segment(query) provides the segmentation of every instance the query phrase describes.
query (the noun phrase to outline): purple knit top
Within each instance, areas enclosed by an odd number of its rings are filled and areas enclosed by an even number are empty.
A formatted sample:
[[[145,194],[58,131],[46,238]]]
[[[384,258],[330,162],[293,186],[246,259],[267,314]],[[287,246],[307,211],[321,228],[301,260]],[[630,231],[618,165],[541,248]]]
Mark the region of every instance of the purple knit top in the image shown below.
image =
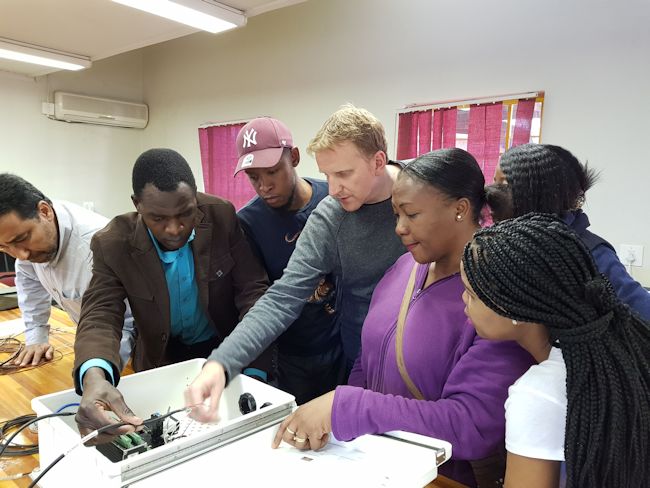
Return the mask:
[[[422,290],[429,266],[419,265],[416,276],[415,288],[405,326],[403,352],[406,368],[412,380],[424,396],[426,401],[416,400],[403,381],[398,370],[395,351],[396,324],[402,299],[415,261],[408,252],[390,268],[374,290],[369,311],[362,328],[362,349],[349,378],[349,386],[337,386],[332,413],[332,430],[337,439],[348,441],[365,434],[382,433],[393,430],[402,430],[445,440],[452,444],[452,460],[441,466],[440,473],[468,486],[476,486],[468,460],[482,459],[505,438],[505,401],[508,395],[508,387],[534,364],[533,357],[514,342],[497,342],[481,339],[466,319],[462,297],[464,287],[459,273],[442,279]]]

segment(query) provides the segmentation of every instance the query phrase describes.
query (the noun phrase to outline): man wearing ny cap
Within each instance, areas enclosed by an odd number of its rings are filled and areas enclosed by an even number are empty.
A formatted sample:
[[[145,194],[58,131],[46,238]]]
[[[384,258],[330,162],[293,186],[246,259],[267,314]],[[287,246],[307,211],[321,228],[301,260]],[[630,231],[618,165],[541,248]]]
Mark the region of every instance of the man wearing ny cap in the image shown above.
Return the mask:
[[[187,405],[200,403],[207,397],[212,398],[210,408],[199,406],[196,419],[200,421],[215,419],[218,400],[227,382],[242,370],[247,361],[257,356],[264,347],[283,333],[297,318],[320,280],[332,272],[338,279],[338,298],[337,314],[347,366],[350,370],[360,351],[362,325],[368,310],[373,290],[386,271],[406,251],[395,231],[395,220],[391,200],[392,185],[404,163],[388,161],[385,133],[382,124],[368,111],[346,104],[329,118],[308,146],[308,151],[315,155],[319,170],[327,176],[330,193],[311,214],[283,274],[256,304],[228,338],[210,355],[202,371],[185,392]]]
[[[236,141],[239,161],[235,174],[244,170],[258,195],[237,212],[241,225],[254,253],[267,272],[272,283],[281,277],[296,246],[296,242],[313,210],[328,194],[328,184],[323,180],[299,177],[296,170],[300,160],[299,148],[293,146],[293,139],[287,127],[279,121],[271,118],[256,118],[241,129]],[[303,404],[333,389],[345,381],[345,359],[341,342],[340,329],[335,310],[336,304],[335,278],[331,273],[321,279],[296,321],[277,339],[279,354],[279,387],[295,396],[298,404]]]

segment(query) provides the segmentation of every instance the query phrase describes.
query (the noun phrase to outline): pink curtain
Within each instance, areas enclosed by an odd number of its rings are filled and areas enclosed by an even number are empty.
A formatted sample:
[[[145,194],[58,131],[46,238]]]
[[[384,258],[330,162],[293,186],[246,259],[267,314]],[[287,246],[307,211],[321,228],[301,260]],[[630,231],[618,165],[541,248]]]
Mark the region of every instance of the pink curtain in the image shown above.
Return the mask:
[[[482,170],[484,167],[485,137],[485,112],[486,107],[483,105],[481,106],[471,106],[469,116],[468,139],[468,152],[473,155]]]
[[[419,136],[418,149],[418,155],[424,154],[431,151],[432,139],[432,110],[428,110],[423,112],[419,112],[418,123],[418,132]]]
[[[470,107],[468,139],[468,150],[476,159],[484,174],[486,183],[492,182],[499,157],[501,128],[502,122],[502,102],[494,104]]]
[[[483,171],[487,185],[493,181],[495,170],[499,161],[503,112],[503,107],[501,102],[486,106],[485,123],[485,146]]]
[[[432,142],[432,146],[431,150],[436,150],[442,148],[442,138],[443,116],[443,111],[439,109],[434,112],[433,117]]]
[[[534,112],[535,99],[530,100],[519,100],[517,106],[516,119],[512,143],[511,147],[523,144],[529,143],[530,141],[531,124]]]
[[[412,120],[412,113],[403,113],[399,115],[398,140],[397,152],[396,156],[397,160],[409,159],[411,152],[411,142]],[[415,131],[417,134],[417,125]]]
[[[445,109],[443,115],[443,129],[442,127],[443,135],[443,148],[454,148],[456,145],[456,136],[457,114],[457,108],[451,108],[449,109]]]
[[[408,158],[413,158],[417,157],[418,143],[418,134],[419,112],[414,112],[409,115],[411,115],[411,130],[410,137],[411,135],[410,144],[410,150]]]
[[[456,138],[458,118],[457,108],[431,110],[399,114],[398,143],[397,158],[401,160],[412,158],[432,150],[456,147]],[[492,182],[499,158],[502,127],[504,115],[502,102],[470,107],[468,130],[467,149],[476,159],[482,169],[487,183]],[[531,124],[534,112],[535,100],[518,100],[513,137],[511,146],[526,143],[530,141]]]
[[[237,124],[233,125],[217,126],[199,129],[199,136],[204,183],[206,193],[216,195],[231,201],[237,210],[244,205],[256,194],[246,175],[242,170],[234,179],[233,176],[238,161],[236,145],[236,138],[240,130],[245,124]]]

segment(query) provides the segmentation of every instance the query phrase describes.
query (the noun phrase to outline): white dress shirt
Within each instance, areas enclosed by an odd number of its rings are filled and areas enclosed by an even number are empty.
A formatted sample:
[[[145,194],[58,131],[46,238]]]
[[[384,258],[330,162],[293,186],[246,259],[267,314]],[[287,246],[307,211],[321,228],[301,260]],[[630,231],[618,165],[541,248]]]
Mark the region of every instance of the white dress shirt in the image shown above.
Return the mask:
[[[17,260],[15,266],[18,301],[26,328],[25,336],[27,345],[49,342],[49,324],[52,297],[66,311],[72,321],[78,325],[80,317],[82,297],[91,280],[93,259],[90,244],[93,234],[108,225],[109,219],[69,202],[63,201],[54,201],[52,205],[58,221],[59,237],[58,251],[53,259],[46,263],[33,263],[26,261]],[[122,341],[120,355],[123,361],[122,368],[126,365],[132,348],[133,320],[128,302],[125,317],[125,333]]]

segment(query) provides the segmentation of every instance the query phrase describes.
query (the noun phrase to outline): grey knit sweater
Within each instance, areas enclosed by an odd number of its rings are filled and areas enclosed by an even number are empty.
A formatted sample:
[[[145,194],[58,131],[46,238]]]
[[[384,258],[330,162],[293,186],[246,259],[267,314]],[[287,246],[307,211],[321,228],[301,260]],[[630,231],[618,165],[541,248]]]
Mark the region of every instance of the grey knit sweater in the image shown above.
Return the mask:
[[[373,290],[388,268],[406,251],[395,231],[395,220],[390,199],[374,204],[364,205],[354,212],[346,212],[336,198],[328,196],[321,202],[308,219],[282,277],[276,281],[249,311],[235,329],[210,356],[208,360],[216,360],[224,366],[230,379],[237,374],[290,326],[300,314],[304,305],[317,287],[320,281],[329,273],[333,273],[338,279],[340,301],[337,307],[344,349],[347,359],[355,361],[360,351],[362,325],[368,310]]]

